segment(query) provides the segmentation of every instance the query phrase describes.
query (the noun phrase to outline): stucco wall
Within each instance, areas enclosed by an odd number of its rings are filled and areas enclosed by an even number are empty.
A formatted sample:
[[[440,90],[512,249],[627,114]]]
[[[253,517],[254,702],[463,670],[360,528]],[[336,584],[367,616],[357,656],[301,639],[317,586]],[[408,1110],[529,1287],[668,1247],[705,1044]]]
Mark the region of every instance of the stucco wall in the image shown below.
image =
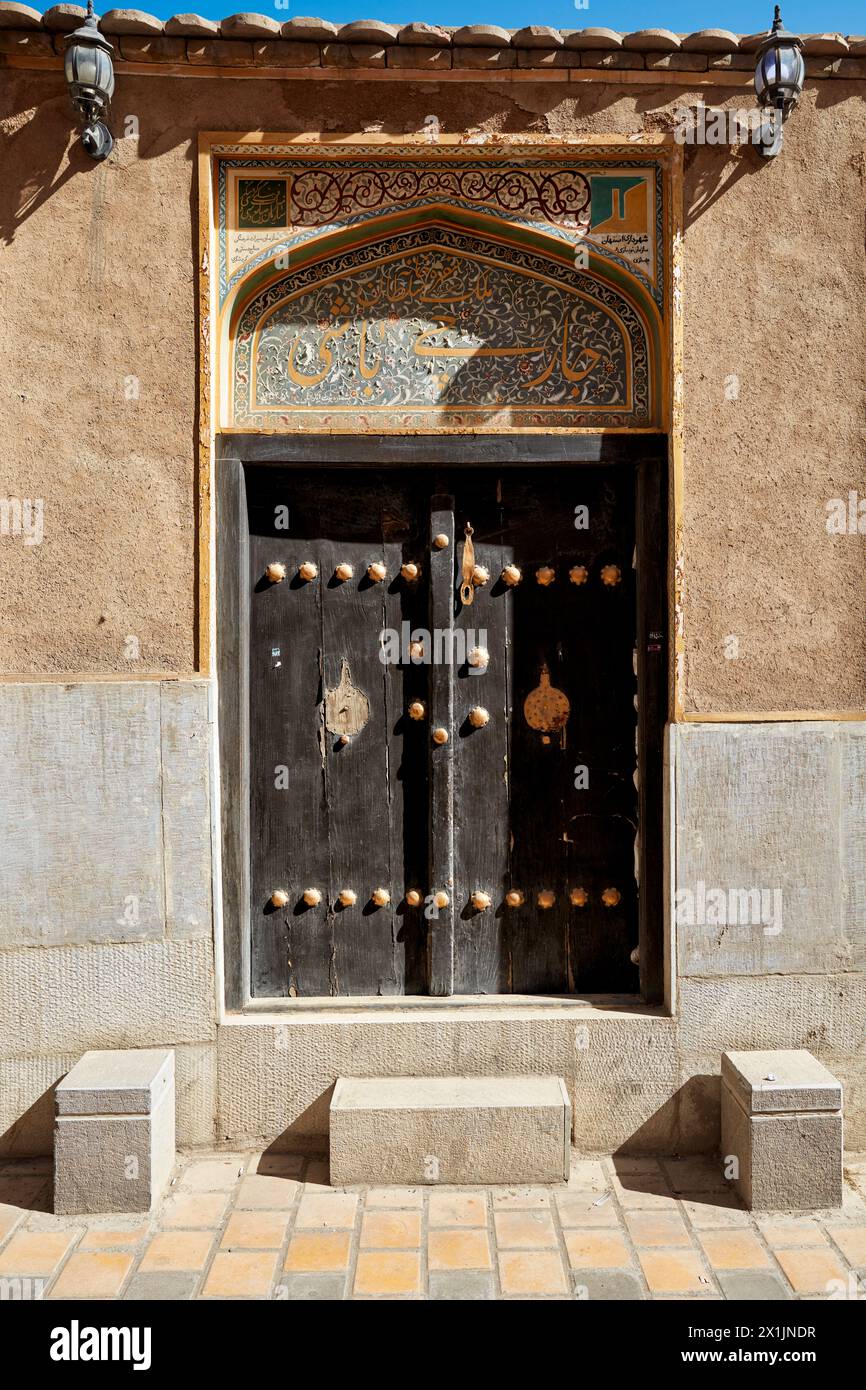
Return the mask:
[[[195,133],[207,129],[413,132],[432,111],[445,129],[562,134],[666,129],[683,103],[750,106],[750,87],[617,85],[609,81],[562,87],[540,83],[399,83],[119,77],[112,121],[120,137],[134,116],[139,138],[120,138],[109,164],[94,167],[70,140],[70,112],[60,73],[4,72],[3,285],[8,313],[0,361],[9,388],[0,407],[0,432],[17,445],[4,470],[4,495],[45,500],[45,539],[39,547],[4,537],[0,560],[8,616],[0,640],[0,667],[10,673],[188,672],[195,662],[196,323]],[[866,633],[861,622],[863,537],[826,535],[826,502],[866,488],[862,440],[866,299],[863,237],[866,112],[862,84],[809,84],[776,161],[708,146],[687,149],[685,188],[685,457],[684,536],[687,709],[700,712],[866,707]],[[729,636],[740,639],[737,658],[724,654]]]

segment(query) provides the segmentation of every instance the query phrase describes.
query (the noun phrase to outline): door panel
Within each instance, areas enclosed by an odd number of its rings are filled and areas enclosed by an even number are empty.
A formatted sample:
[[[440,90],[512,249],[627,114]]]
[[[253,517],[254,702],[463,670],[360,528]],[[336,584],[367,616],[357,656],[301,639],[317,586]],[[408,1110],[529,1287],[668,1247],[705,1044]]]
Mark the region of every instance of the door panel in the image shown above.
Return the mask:
[[[419,505],[411,490],[348,476],[310,479],[288,474],[257,479],[249,492],[251,613],[250,660],[251,909],[253,923],[251,965],[254,993],[299,995],[400,994],[425,989],[425,920],[421,911],[408,912],[404,900],[406,881],[427,883],[426,827],[404,813],[408,800],[416,807],[426,802],[426,748],[408,734],[403,710],[417,680],[413,668],[383,664],[381,634],[423,621],[426,611],[425,581],[408,585],[400,576],[401,564],[420,555]],[[274,585],[263,578],[268,563],[283,562],[288,576]],[[275,887],[288,892],[288,905],[275,910],[268,901]],[[316,564],[317,576],[308,583],[297,573],[304,560]],[[385,565],[386,580],[375,583],[366,573],[377,562]],[[288,508],[287,527],[274,526],[277,506]],[[334,575],[339,564],[352,566],[352,578],[343,582]],[[381,887],[391,900],[379,907],[371,895]],[[321,900],[309,905],[303,896],[312,887]],[[357,895],[353,904],[339,902],[344,889]]]
[[[253,995],[554,994],[637,990],[637,892],[635,468],[625,465],[387,472],[251,470],[248,476],[250,623],[251,978]],[[467,529],[488,581],[473,586],[471,604],[460,598]],[[409,636],[426,629],[424,660],[409,660]],[[274,585],[262,576],[272,561],[284,562],[288,577]],[[479,668],[466,659],[472,646],[486,647],[489,660]],[[419,564],[420,578],[409,583],[399,571],[406,560]],[[366,577],[371,562],[384,564],[387,578],[379,584]],[[397,641],[398,653],[383,663],[383,632]],[[520,582],[510,587],[501,576],[507,564],[520,567]],[[415,698],[425,705],[425,718],[410,720],[406,710]],[[297,575],[304,559],[318,566],[312,583]],[[277,887],[289,894],[284,908],[269,903]],[[339,563],[354,567],[351,580],[334,578]],[[477,728],[469,715],[480,706],[490,717]],[[388,890],[387,906],[370,901],[375,888]],[[358,901],[341,907],[338,894],[348,887]],[[433,743],[436,726],[449,730],[447,744]],[[587,509],[588,527],[575,526],[577,507]],[[302,895],[318,888],[322,901],[308,905]],[[437,909],[432,896],[441,889],[449,903]],[[288,525],[278,524],[278,506],[288,507]],[[508,905],[508,892],[522,893],[522,903]],[[410,888],[422,901],[407,905]]]

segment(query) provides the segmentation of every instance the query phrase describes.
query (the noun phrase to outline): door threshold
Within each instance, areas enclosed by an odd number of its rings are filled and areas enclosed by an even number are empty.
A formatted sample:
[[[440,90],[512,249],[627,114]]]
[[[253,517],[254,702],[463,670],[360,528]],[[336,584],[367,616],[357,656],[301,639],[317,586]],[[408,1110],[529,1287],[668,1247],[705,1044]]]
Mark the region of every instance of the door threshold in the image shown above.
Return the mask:
[[[576,995],[458,995],[443,997],[419,996],[373,996],[297,998],[259,998],[248,1001],[242,1014],[227,1015],[226,1022],[240,1022],[274,1015],[359,1012],[364,1014],[423,1013],[447,1011],[530,1011],[578,1016],[597,1013],[655,1017],[669,1017],[662,1004],[649,1004],[636,994],[580,994]]]

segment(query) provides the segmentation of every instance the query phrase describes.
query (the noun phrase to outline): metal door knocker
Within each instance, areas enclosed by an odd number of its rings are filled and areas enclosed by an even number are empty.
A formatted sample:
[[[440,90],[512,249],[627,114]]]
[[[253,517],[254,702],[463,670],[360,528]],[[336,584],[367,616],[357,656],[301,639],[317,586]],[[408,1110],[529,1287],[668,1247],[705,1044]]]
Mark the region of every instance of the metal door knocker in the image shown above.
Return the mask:
[[[472,539],[474,529],[468,521],[465,527],[465,537],[462,560],[462,582],[460,592],[461,601],[464,606],[472,605],[474,598],[473,574],[476,568],[474,546]]]
[[[565,749],[566,726],[570,713],[570,703],[565,693],[551,685],[548,665],[544,663],[541,667],[539,685],[529,693],[524,702],[524,716],[529,726],[542,734],[542,742],[549,743],[551,733],[560,733],[560,747]]]

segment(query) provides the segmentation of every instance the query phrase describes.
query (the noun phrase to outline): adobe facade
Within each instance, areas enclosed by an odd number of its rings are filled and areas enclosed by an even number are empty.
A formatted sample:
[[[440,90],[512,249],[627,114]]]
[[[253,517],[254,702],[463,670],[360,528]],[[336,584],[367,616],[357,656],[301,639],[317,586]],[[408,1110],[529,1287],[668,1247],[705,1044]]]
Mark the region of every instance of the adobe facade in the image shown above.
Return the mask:
[[[60,4],[41,17],[24,5],[2,2],[4,281],[4,531],[0,544],[5,616],[0,636],[3,882],[0,910],[0,1152],[17,1156],[50,1151],[53,1086],[89,1048],[175,1047],[179,1143],[190,1146],[258,1140],[321,1148],[338,1076],[560,1074],[568,1085],[579,1149],[710,1152],[718,1145],[720,1052],[727,1049],[807,1047],[843,1081],[847,1146],[866,1147],[866,642],[863,626],[864,471],[866,38],[807,37],[807,86],[775,160],[749,147],[677,142],[684,110],[752,108],[753,40],[713,30],[702,34],[457,30],[239,16],[218,26],[183,15],[164,24],[136,11],[111,11],[100,25],[115,47],[114,153],[97,166],[82,153],[62,73],[62,42],[85,12]],[[298,248],[342,232],[338,217],[290,237],[241,228],[220,211],[218,162],[253,165],[262,182],[303,159],[375,169],[401,158],[414,167],[528,168],[551,160],[583,179],[620,177],[629,160],[657,166],[662,220],[654,225],[658,301],[640,312],[654,346],[644,414],[599,428],[664,435],[667,479],[667,681],[662,808],[664,890],[655,928],[663,967],[662,999],[618,995],[251,998],[227,948],[244,934],[227,892],[228,819],[220,682],[220,434],[340,435],[327,400],[301,429],[294,397],[275,395],[288,417],[275,427],[236,407],[241,312],[279,276],[299,275]],[[350,433],[425,436],[594,432],[585,414],[541,428],[504,401],[493,423],[353,415]],[[486,226],[533,222],[532,234],[570,245],[572,227],[485,206]],[[760,920],[729,922],[711,895],[763,894]],[[652,297],[651,275],[612,240],[606,253]],[[237,257],[236,301],[220,303],[221,256]],[[462,220],[447,236],[482,236],[456,193]],[[368,213],[345,213],[347,235]],[[303,383],[317,373],[294,356]]]

